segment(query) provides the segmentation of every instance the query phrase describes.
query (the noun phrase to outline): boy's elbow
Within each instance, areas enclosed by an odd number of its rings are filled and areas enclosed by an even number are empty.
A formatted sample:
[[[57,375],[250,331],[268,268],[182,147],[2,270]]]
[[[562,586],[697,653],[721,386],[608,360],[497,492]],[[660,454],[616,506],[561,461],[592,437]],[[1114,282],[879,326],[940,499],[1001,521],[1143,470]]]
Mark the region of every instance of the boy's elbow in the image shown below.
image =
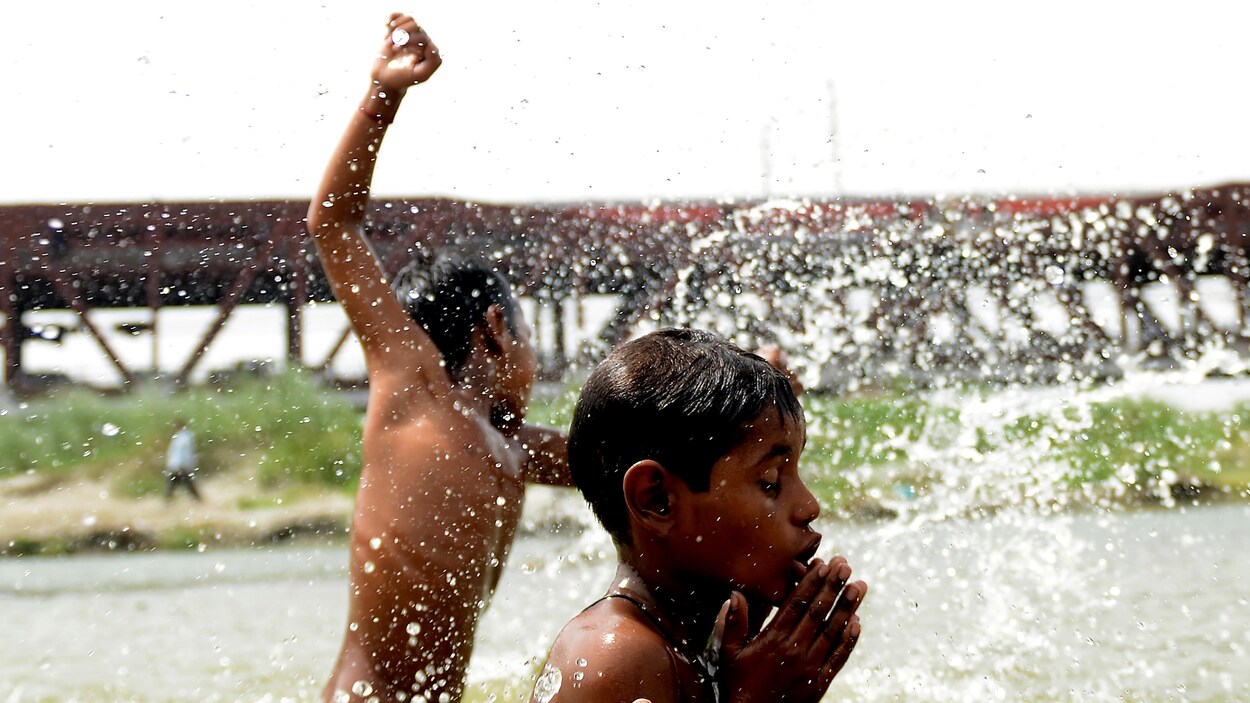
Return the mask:
[[[315,234],[323,231],[328,228],[329,219],[328,214],[323,206],[317,203],[312,203],[309,208],[306,215],[306,225],[309,232]]]
[[[324,208],[317,206],[309,209],[306,221],[306,226],[308,233],[318,240],[326,238],[328,234],[337,230],[340,224],[330,213],[326,212]]]

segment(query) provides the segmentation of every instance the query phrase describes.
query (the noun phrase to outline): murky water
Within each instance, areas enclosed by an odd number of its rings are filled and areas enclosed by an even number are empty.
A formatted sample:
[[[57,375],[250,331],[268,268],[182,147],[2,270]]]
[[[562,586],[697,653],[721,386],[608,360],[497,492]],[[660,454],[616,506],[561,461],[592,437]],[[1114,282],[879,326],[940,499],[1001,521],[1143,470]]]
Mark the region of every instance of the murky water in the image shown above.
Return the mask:
[[[845,553],[874,590],[861,611],[866,633],[851,663],[831,690],[830,699],[862,701],[1036,700],[1237,701],[1250,699],[1250,563],[1243,551],[1250,538],[1250,505],[1228,504],[1208,507],[1024,517],[1018,514],[931,523],[825,523],[826,545]],[[15,559],[0,562],[0,611],[7,646],[0,660],[0,701],[202,701],[313,700],[340,644],[346,601],[346,550],[341,547],[287,547],[264,550]],[[613,565],[608,541],[597,530],[580,535],[527,537],[518,540],[507,575],[481,629],[470,696],[484,701],[490,692],[527,690],[546,646],[563,623],[605,587]]]

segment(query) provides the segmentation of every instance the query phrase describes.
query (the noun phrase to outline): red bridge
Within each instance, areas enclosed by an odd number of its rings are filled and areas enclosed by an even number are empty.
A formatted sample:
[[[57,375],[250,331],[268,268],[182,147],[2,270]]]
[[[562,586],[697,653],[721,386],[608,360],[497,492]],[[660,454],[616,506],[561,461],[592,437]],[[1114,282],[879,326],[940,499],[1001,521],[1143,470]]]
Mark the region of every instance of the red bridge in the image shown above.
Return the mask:
[[[755,291],[768,302],[798,281],[850,275],[853,287],[873,289],[873,307],[865,323],[877,329],[911,328],[910,361],[924,344],[926,316],[937,309],[952,316],[961,334],[974,325],[962,287],[980,284],[999,302],[1005,314],[1029,315],[1011,297],[1010,282],[1022,277],[1041,284],[1060,301],[1087,344],[1139,349],[1159,338],[1170,349],[1204,343],[1213,336],[1240,341],[1250,303],[1247,294],[1250,272],[1250,185],[1234,184],[1147,196],[934,200],[844,199],[765,202],[722,201],[555,205],[496,205],[440,199],[375,200],[367,228],[386,269],[392,272],[418,252],[452,247],[496,261],[522,294],[558,307],[574,296],[604,292],[621,297],[617,314],[597,336],[607,345],[624,337],[643,314],[659,321],[683,321],[673,296],[677,284]],[[219,314],[175,376],[185,382],[238,304],[285,303],[287,352],[292,363],[304,364],[300,330],[304,304],[331,299],[304,226],[305,201],[252,201],[125,204],[0,206],[0,298],[4,321],[5,379],[11,389],[23,388],[23,349],[28,342],[57,338],[61,330],[33,330],[22,321],[27,310],[70,308],[126,382],[137,378],[87,314],[94,308],[217,305]],[[1213,323],[1193,291],[1195,276],[1225,276],[1235,290],[1240,323],[1223,329]],[[1118,290],[1124,323],[1114,333],[1095,323],[1081,301],[1080,283],[1098,280]],[[1168,331],[1141,297],[1144,287],[1161,283],[1176,287],[1186,329]],[[863,274],[857,263],[885,260],[896,275],[891,285]],[[563,330],[557,330],[554,369],[564,365]],[[792,310],[766,322],[802,325]],[[743,265],[755,259],[765,264],[744,275]],[[1054,268],[1062,272],[1063,282],[1048,282]]]

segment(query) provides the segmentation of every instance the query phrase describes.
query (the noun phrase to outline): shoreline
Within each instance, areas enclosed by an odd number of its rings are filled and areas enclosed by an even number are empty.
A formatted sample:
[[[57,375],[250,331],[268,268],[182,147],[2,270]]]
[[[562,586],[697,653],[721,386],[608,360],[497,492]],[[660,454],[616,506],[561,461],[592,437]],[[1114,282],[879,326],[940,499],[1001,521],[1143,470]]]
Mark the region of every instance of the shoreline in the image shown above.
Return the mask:
[[[232,473],[219,473],[196,481],[203,500],[195,502],[181,489],[168,502],[163,494],[134,498],[118,495],[108,481],[69,473],[58,476],[31,473],[0,480],[0,556],[56,555],[96,551],[150,551],[160,549],[192,549],[210,546],[258,546],[307,537],[340,538],[347,535],[355,497],[333,490],[309,488],[296,491],[285,489],[260,489],[255,480]]]
[[[134,498],[115,494],[108,481],[69,473],[57,476],[35,473],[0,479],[0,558],[31,556],[61,556],[81,553],[204,550],[211,547],[249,548],[308,541],[346,544],[355,503],[354,493],[316,486],[259,489],[259,482],[239,472],[216,473],[196,482],[203,500],[196,502],[180,489],[169,502],[162,494]],[[518,534],[583,529],[595,521],[579,495],[570,489],[530,486]]]
[[[67,474],[53,477],[34,473],[0,480],[0,558],[67,556],[77,554],[199,550],[211,548],[252,548],[295,543],[346,544],[354,508],[354,494],[317,487],[257,489],[254,480],[237,474],[218,474],[197,482],[203,501],[196,503],[183,491],[167,502],[163,495],[135,498],[113,495],[106,481]],[[1057,512],[1170,510],[1234,503],[1250,503],[1250,494],[1208,486],[1175,483],[1168,498],[1149,492],[1136,492],[1109,504],[1074,494]],[[596,521],[575,490],[530,485],[518,535],[569,531],[580,532],[594,525]],[[835,522],[871,523],[909,517],[907,507],[865,497],[840,507],[830,506],[824,519]],[[973,520],[989,517],[1009,506],[982,505],[960,515]]]

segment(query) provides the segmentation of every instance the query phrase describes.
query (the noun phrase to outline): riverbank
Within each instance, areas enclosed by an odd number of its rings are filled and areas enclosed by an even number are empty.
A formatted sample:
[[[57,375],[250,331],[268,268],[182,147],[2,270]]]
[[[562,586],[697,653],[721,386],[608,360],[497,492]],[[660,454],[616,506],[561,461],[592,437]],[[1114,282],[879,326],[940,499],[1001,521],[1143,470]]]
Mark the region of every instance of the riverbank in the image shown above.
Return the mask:
[[[133,551],[267,545],[286,541],[343,539],[349,528],[358,473],[361,415],[342,395],[326,390],[305,374],[286,374],[173,394],[146,390],[112,399],[79,392],[23,403],[0,411],[0,556],[47,555],[96,550]],[[986,517],[1006,509],[1050,513],[1085,508],[1114,510],[1250,499],[1250,380],[1173,379],[1155,374],[1104,385],[868,392],[846,397],[806,395],[808,442],[803,460],[805,480],[821,501],[826,519],[856,521],[922,517],[927,520]],[[200,503],[181,492],[166,500],[162,457],[174,418],[186,419],[196,431],[200,458]],[[594,523],[574,491],[531,490],[522,530],[581,529]],[[548,388],[534,400],[530,419],[543,424],[566,427],[573,402],[570,389]]]
[[[297,542],[335,543],[346,540],[354,507],[354,493],[340,488],[310,485],[270,487],[257,478],[255,467],[216,472],[196,482],[202,499],[196,502],[181,487],[168,501],[160,491],[134,497],[118,490],[118,480],[82,475],[30,472],[0,479],[0,556],[57,555],[88,552],[113,552],[251,547]],[[570,489],[532,487],[528,492],[522,532],[579,531],[594,521],[577,494]]]
[[[197,483],[203,500],[195,502],[181,489],[168,501],[159,493],[137,497],[121,495],[111,480],[90,477],[36,473],[0,479],[0,555],[57,554],[93,550],[127,551],[166,548],[185,549],[213,546],[252,546],[308,537],[331,539],[347,534],[354,499],[347,492],[310,488],[296,490],[259,488],[260,483],[243,471],[214,474]]]

